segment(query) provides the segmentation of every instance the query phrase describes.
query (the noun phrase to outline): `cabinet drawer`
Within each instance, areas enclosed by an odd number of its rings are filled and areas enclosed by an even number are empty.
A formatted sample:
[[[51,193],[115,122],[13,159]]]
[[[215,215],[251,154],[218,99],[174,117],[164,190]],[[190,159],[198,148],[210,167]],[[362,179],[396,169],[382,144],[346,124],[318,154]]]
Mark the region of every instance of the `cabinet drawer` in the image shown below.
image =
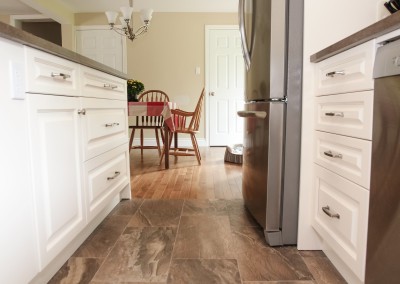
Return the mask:
[[[316,95],[322,95],[344,93],[373,89],[373,78],[372,74],[375,49],[374,41],[370,41],[363,44],[343,52],[316,64],[316,89]]]
[[[87,98],[82,98],[82,107],[85,111],[85,115],[82,116],[82,120],[84,148],[84,160],[87,160],[103,153],[124,143],[127,143],[129,138],[127,123],[127,102],[125,101]]]
[[[26,92],[30,93],[47,94],[59,95],[78,96],[79,94],[79,65],[75,63],[41,51],[27,47],[25,47],[26,63]]]
[[[321,235],[324,240],[360,279],[364,279],[365,270],[366,250],[369,196],[369,192],[361,187],[317,165],[315,167],[315,195],[314,216],[312,224],[316,231]],[[328,214],[332,214],[331,218]]]
[[[368,189],[369,189],[370,185],[371,152],[371,141],[364,140],[317,131],[315,133],[315,150],[315,162],[320,165]]]
[[[123,100],[127,100],[126,90],[127,90],[126,84],[126,80],[121,79],[117,77],[110,75],[88,67],[82,66],[80,71],[82,72],[81,76],[83,83],[82,95],[86,97],[96,97],[101,98]]]
[[[370,140],[371,140],[372,136],[373,106],[373,91],[366,91],[349,94],[345,94],[319,97],[316,98],[316,123],[315,128],[319,130]]]
[[[90,160],[85,162],[84,169],[85,188],[88,213],[88,222],[90,222],[111,200],[117,194],[129,183],[129,156],[128,145],[127,143],[116,148]]]

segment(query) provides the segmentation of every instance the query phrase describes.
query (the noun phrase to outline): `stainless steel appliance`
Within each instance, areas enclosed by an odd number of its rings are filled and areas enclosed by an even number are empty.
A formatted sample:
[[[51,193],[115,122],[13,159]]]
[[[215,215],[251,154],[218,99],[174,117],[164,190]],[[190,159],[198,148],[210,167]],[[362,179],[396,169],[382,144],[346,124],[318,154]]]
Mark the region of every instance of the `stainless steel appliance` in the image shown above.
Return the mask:
[[[378,48],[375,60],[374,73],[374,108],[371,174],[370,198],[368,226],[366,271],[365,283],[399,283],[400,273],[398,258],[400,254],[399,238],[400,234],[400,177],[399,173],[400,165],[400,39],[386,44]]]
[[[243,151],[243,197],[247,208],[264,230],[267,243],[272,246],[297,243],[299,175],[301,124],[302,54],[303,8],[303,0],[239,0],[239,7],[240,28],[245,64],[247,69],[245,83],[245,109],[237,114],[245,119]]]

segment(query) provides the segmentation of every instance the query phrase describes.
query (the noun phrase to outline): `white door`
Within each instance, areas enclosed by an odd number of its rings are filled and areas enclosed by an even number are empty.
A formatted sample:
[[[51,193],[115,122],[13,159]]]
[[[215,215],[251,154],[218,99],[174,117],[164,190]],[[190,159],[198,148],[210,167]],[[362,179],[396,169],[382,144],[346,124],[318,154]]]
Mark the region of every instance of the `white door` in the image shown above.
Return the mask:
[[[114,31],[107,29],[93,29],[83,30],[76,30],[76,51],[81,54],[92,59],[122,72],[126,72],[124,65],[124,38],[118,34]]]
[[[207,66],[209,98],[209,142],[210,146],[222,146],[240,143],[243,141],[243,119],[237,116],[237,110],[243,110],[244,98],[244,63],[241,46],[240,35],[237,27],[233,28],[225,28],[211,28],[208,33],[208,59]]]

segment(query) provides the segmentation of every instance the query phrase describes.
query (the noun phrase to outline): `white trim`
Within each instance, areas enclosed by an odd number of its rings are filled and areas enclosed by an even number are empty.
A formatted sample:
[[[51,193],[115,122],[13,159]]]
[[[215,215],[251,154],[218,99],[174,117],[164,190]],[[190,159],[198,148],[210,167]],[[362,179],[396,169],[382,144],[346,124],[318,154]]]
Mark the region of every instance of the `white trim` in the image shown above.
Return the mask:
[[[10,18],[10,25],[16,27],[20,28],[20,22],[24,20],[28,21],[31,20],[43,20],[54,21],[53,19],[47,16],[45,16],[41,14],[34,14],[30,15],[11,15]]]
[[[205,141],[207,146],[209,145],[210,133],[210,119],[209,108],[210,110],[208,95],[210,91],[209,88],[209,52],[210,54],[209,47],[209,43],[210,31],[215,30],[238,30],[240,26],[236,25],[205,25],[205,92],[206,94],[205,99],[205,103],[206,107],[205,110],[206,122]]]
[[[95,25],[91,26],[75,26],[75,38],[74,36],[75,42],[75,50],[77,50],[76,41],[77,43],[76,36],[76,32],[78,31],[97,30],[108,30],[111,28],[107,25]],[[123,68],[122,72],[125,73],[127,73],[127,50],[126,37],[125,37],[121,35],[122,41],[122,48],[123,64]],[[121,27],[117,25],[116,25],[116,27]]]

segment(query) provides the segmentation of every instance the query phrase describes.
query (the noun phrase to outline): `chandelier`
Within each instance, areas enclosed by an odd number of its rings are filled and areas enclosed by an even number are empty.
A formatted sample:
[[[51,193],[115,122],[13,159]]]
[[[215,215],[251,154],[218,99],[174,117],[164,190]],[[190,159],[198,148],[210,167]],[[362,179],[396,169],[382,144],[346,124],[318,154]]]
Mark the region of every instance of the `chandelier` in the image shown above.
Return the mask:
[[[119,17],[122,26],[121,28],[115,27],[115,23],[119,13],[114,11],[109,11],[105,12],[110,28],[120,34],[125,36],[132,41],[141,35],[147,32],[150,21],[152,17],[153,9],[142,9],[140,12],[142,20],[144,24],[135,31],[134,31],[132,22],[133,4],[133,0],[129,0],[129,7],[119,7],[122,13],[122,17]]]

